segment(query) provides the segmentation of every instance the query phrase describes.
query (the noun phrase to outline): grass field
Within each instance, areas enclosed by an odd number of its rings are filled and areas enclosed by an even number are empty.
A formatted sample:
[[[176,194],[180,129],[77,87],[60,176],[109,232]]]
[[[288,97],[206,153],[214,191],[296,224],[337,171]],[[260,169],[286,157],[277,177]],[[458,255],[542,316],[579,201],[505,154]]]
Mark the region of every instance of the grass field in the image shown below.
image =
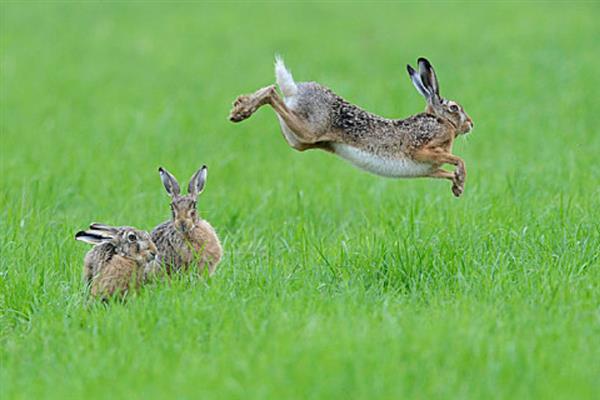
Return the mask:
[[[1,206],[0,211],[0,398],[199,398],[208,399],[370,398],[592,399],[600,393],[600,149],[598,96],[600,85],[600,8],[597,3],[533,4],[324,4],[106,4],[1,2],[0,11]],[[323,151],[295,152],[285,144],[272,111],[265,109],[238,126],[226,120],[233,98],[273,82],[272,55],[281,53],[298,80],[318,80],[348,99],[384,116],[401,117],[421,111],[425,104],[410,83],[403,66],[424,54],[435,64],[443,94],[462,103],[476,123],[472,135],[456,142],[455,153],[465,158],[469,174],[464,197],[453,198],[448,182],[429,180],[391,180],[370,175]],[[75,241],[74,233],[93,221],[150,228],[169,217],[168,200],[156,170],[161,164],[185,180],[203,163],[209,166],[208,186],[199,203],[200,213],[217,228],[227,253],[218,273],[211,280],[188,276],[147,287],[123,304],[99,305],[88,302],[81,279],[82,259],[89,246]]]

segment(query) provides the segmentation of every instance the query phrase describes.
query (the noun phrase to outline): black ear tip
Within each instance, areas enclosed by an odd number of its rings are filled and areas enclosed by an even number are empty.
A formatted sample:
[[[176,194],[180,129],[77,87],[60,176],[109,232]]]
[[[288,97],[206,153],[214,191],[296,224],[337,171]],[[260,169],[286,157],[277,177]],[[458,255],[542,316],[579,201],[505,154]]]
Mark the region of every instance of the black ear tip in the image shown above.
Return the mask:
[[[200,168],[203,170],[207,170],[207,166],[205,165],[204,165]]]
[[[82,236],[85,235],[85,231],[80,231],[75,234],[75,239],[77,239]]]
[[[161,166],[159,166],[158,171],[159,173],[163,173],[164,172],[164,168]]]
[[[408,63],[406,66],[407,71],[409,74],[413,74],[415,71]]]
[[[425,58],[423,57],[419,57],[418,60],[419,65],[421,63],[422,63],[426,65],[424,66],[431,67],[431,63]]]

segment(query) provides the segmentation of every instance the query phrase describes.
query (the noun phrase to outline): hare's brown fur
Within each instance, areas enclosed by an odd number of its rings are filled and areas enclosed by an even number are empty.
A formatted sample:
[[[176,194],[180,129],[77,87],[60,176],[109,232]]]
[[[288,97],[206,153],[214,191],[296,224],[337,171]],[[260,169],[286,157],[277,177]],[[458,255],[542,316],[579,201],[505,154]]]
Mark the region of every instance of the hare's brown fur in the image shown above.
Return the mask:
[[[165,169],[161,168],[159,170],[164,185],[171,198],[172,219],[157,226],[152,232],[152,238],[160,252],[161,261],[166,267],[168,274],[181,270],[187,270],[191,264],[197,264],[200,273],[206,265],[210,274],[214,273],[223,255],[222,247],[214,228],[206,221],[199,217],[197,210],[197,197],[203,190],[207,172],[207,167],[203,167],[194,174],[189,184],[187,195],[181,195],[179,185],[175,177]]]
[[[194,227],[188,232],[183,233],[178,230],[172,221],[166,221],[155,228],[152,232],[152,236],[158,248],[161,255],[161,260],[166,265],[167,271],[170,273],[181,269],[186,270],[191,264],[197,264],[200,272],[205,265],[211,274],[215,271],[223,253],[221,245],[214,228],[207,222],[198,218],[195,222]]]
[[[131,289],[136,289],[140,287],[143,281],[145,266],[140,264],[134,260],[113,253],[111,258],[101,265],[97,266],[93,264],[89,265],[87,255],[86,258],[86,269],[98,269],[98,273],[89,279],[90,287],[90,293],[96,297],[110,297],[117,293],[125,294]]]
[[[110,227],[103,225],[103,229],[96,229],[93,223],[89,230],[78,232],[76,238],[96,245],[86,254],[84,261],[84,282],[89,285],[91,296],[106,299],[115,295],[125,295],[128,291],[138,289],[150,273],[154,273],[158,266],[157,257],[157,250],[148,233],[129,227]],[[135,235],[135,241],[129,242],[128,235]]]
[[[410,75],[418,90],[426,97],[428,105],[425,111],[404,119],[389,119],[371,113],[345,100],[326,87],[314,82],[296,83],[280,61],[276,65],[277,80],[285,98],[280,97],[273,84],[261,89],[250,95],[239,96],[234,103],[230,116],[230,121],[239,122],[249,117],[260,107],[268,104],[276,111],[285,140],[295,149],[301,151],[317,148],[335,153],[364,169],[380,175],[395,177],[407,177],[426,176],[453,180],[453,193],[458,196],[462,194],[466,173],[464,162],[459,158],[451,154],[453,141],[460,134],[468,132],[472,126],[472,121],[457,103],[440,98],[434,70],[426,59],[419,59],[420,75]],[[453,174],[439,168],[446,162],[457,167]]]

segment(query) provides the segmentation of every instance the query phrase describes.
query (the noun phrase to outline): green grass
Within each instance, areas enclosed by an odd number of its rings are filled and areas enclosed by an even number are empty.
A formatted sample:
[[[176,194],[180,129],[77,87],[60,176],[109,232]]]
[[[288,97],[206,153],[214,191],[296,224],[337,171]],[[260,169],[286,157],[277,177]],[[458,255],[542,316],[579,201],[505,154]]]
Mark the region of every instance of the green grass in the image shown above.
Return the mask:
[[[600,85],[600,7],[595,3],[545,4],[393,4],[259,5],[20,3],[0,3],[0,99],[1,157],[0,206],[0,396],[4,398],[202,398],[277,399],[300,398],[486,398],[595,398],[600,390],[600,222],[600,150],[598,92]],[[390,180],[363,173],[324,151],[295,152],[285,144],[272,111],[265,109],[238,126],[226,121],[231,101],[237,96],[273,82],[273,54],[281,53],[298,80],[316,80],[369,110],[399,118],[422,110],[425,105],[410,83],[403,66],[424,54],[435,64],[443,94],[462,103],[476,123],[473,134],[456,142],[455,153],[465,158],[469,173],[465,196],[455,200],[447,182],[428,180]],[[217,228],[227,253],[217,275],[210,280],[187,277],[147,287],[123,304],[99,305],[88,302],[81,279],[82,259],[89,247],[72,239],[75,232],[93,221],[150,228],[169,217],[168,200],[155,169],[162,164],[183,180],[206,162],[210,175],[199,204],[201,214]]]

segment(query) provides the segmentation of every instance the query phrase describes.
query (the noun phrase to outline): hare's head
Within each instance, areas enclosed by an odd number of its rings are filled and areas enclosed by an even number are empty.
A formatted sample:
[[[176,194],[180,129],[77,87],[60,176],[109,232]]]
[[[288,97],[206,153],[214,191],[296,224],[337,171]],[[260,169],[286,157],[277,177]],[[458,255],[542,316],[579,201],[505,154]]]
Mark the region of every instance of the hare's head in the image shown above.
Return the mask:
[[[180,187],[175,177],[164,168],[160,167],[159,171],[162,182],[167,192],[171,198],[172,221],[176,229],[182,233],[190,232],[200,221],[197,211],[197,197],[203,191],[207,176],[207,166],[202,166],[191,178],[188,187],[188,195],[180,195]]]
[[[434,69],[427,59],[423,58],[418,58],[418,72],[413,69],[410,65],[407,65],[407,70],[414,85],[420,94],[424,96],[427,102],[427,112],[428,112],[451,123],[459,134],[465,134],[471,131],[473,127],[473,121],[464,110],[461,105],[454,101],[442,98],[439,93],[439,84]]]
[[[117,227],[96,223],[92,223],[88,230],[78,232],[75,236],[75,239],[96,245],[107,243],[111,245],[117,254],[135,261],[142,264],[156,259],[158,252],[156,247],[151,238],[149,233],[129,226]]]

